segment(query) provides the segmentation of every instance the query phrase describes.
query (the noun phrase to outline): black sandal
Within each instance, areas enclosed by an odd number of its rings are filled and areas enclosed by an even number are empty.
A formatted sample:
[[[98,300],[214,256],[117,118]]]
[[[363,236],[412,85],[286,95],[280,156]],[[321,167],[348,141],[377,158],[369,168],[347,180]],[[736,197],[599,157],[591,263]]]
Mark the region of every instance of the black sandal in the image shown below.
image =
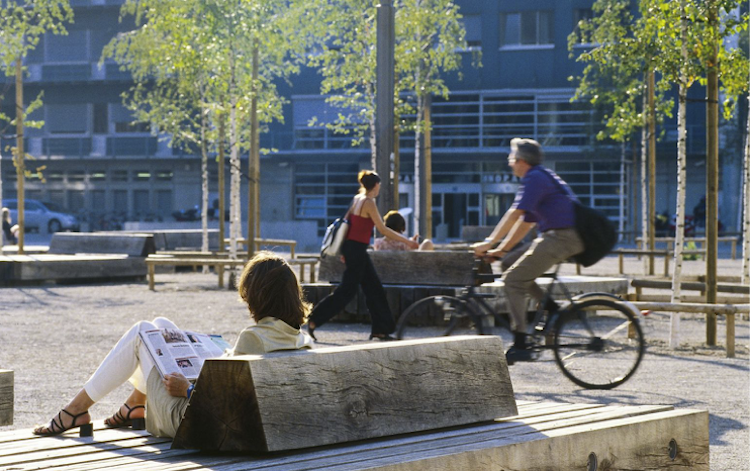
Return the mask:
[[[52,436],[61,434],[71,429],[90,424],[92,422],[88,422],[85,424],[77,424],[76,422],[78,418],[88,413],[88,410],[75,415],[62,408],[55,419],[54,417],[48,425],[38,427],[33,430],[33,435],[46,436]],[[62,414],[64,412],[73,419],[70,426],[66,427],[63,425]]]
[[[134,420],[139,420],[131,418],[131,414],[137,409],[145,409],[145,405],[136,405],[131,408],[126,403],[122,405],[127,409],[127,414],[123,416],[119,408],[116,413],[112,416],[104,420],[104,424],[111,428],[119,428],[124,427],[131,426]]]

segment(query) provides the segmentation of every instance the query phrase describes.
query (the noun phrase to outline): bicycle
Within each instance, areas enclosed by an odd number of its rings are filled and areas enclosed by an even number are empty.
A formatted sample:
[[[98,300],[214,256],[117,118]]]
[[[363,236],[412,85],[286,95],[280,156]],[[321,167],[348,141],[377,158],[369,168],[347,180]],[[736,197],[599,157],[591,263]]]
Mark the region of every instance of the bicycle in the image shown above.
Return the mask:
[[[559,263],[554,271],[541,277],[552,279],[529,324],[530,346],[536,361],[546,349],[553,352],[555,361],[566,377],[576,384],[587,389],[612,389],[622,384],[632,377],[640,364],[645,350],[644,336],[638,319],[639,312],[633,305],[610,293],[594,292],[573,296],[558,276]],[[447,324],[442,336],[465,330],[482,335],[489,332],[489,320],[494,320],[498,328],[509,331],[504,337],[509,338],[510,329],[507,321],[486,303],[487,299],[496,298],[495,294],[478,292],[476,288],[485,282],[501,278],[501,274],[481,274],[476,263],[473,269],[473,284],[466,286],[458,296],[431,296],[415,302],[403,312],[397,324],[396,335],[398,339],[420,336],[414,326],[421,325]],[[548,300],[553,300],[553,289],[560,287],[567,301],[559,306],[558,310],[550,314],[544,308]]]

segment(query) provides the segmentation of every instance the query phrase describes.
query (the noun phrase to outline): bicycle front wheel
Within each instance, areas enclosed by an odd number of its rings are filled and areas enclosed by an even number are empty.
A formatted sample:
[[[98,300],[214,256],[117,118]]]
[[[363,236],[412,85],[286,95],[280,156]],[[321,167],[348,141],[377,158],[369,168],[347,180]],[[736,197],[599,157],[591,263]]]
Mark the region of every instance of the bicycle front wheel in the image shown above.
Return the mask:
[[[561,313],[554,326],[554,349],[555,359],[565,376],[579,386],[589,389],[612,389],[624,383],[636,372],[644,353],[645,345],[642,330],[637,319],[627,307],[617,301],[605,299],[593,299],[572,305],[569,311]]]
[[[402,339],[442,336],[454,334],[482,334],[481,322],[474,322],[478,319],[473,310],[464,300],[451,296],[430,296],[411,305],[402,313],[397,324],[396,337]]]

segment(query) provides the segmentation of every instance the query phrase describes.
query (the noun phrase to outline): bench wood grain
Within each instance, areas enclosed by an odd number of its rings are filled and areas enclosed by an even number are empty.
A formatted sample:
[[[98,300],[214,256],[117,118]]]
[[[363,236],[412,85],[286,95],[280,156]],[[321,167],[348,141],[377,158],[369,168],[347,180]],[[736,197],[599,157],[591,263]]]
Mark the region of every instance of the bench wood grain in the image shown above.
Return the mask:
[[[452,337],[368,344],[207,360],[203,367],[184,417],[174,441],[174,448],[232,451],[273,451],[297,449],[482,422],[518,414],[500,337],[491,336]]]
[[[13,425],[14,407],[14,372],[11,370],[6,370],[0,369],[0,426]]]

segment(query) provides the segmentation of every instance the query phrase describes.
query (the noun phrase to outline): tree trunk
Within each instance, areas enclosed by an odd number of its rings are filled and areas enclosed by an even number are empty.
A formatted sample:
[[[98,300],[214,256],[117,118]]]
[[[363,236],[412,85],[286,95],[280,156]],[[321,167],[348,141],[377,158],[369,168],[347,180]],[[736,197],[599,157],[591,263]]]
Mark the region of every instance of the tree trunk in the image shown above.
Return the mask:
[[[226,140],[225,117],[223,113],[219,117],[219,130],[218,165],[219,206],[219,253],[224,252],[226,245],[224,242],[226,236],[225,225],[226,197],[225,192],[225,144]]]
[[[256,237],[260,237],[260,211],[259,194],[260,176],[259,161],[258,120],[257,111],[258,101],[257,97],[258,63],[258,47],[256,43],[253,48],[252,63],[252,94],[250,112],[251,131],[250,139],[251,143],[248,158],[248,210],[247,233],[247,252],[248,260],[254,256],[255,249],[255,245],[254,241]]]
[[[687,43],[687,24],[685,8],[685,0],[680,1],[680,18],[681,57],[683,64],[679,73],[678,112],[677,121],[678,125],[677,172],[676,230],[674,248],[675,246],[674,258],[675,264],[673,272],[672,291],[671,303],[680,303],[681,297],[681,274],[682,270],[685,221],[686,166],[686,129],[687,77],[684,70],[688,62]],[[670,348],[676,348],[679,344],[680,312],[672,312],[670,316]]]
[[[645,248],[648,240],[648,183],[648,172],[647,168],[648,156],[648,134],[647,125],[648,121],[647,116],[648,101],[646,93],[644,96],[643,111],[644,121],[641,136],[641,171],[640,175],[641,191],[641,235],[642,247]],[[644,274],[648,272],[648,257],[643,257]]]
[[[623,243],[625,227],[625,213],[626,191],[625,181],[626,177],[626,143],[624,140],[621,144],[620,176],[619,195],[619,223],[618,228],[619,234],[618,241]]]
[[[231,171],[230,186],[230,236],[229,247],[231,259],[237,259],[237,244],[238,234],[240,227],[240,208],[238,207],[239,197],[239,153],[237,131],[236,104],[233,104],[230,113],[230,167]],[[234,268],[230,268],[230,280],[234,280]],[[231,282],[229,288],[233,288]]]
[[[201,203],[201,221],[202,237],[201,252],[209,252],[208,223],[208,201],[209,197],[208,172],[208,153],[206,135],[206,110],[201,110],[201,177],[202,194]],[[209,272],[209,266],[203,265],[203,273],[206,274]]]
[[[706,219],[705,223],[706,239],[706,303],[715,303],[717,298],[717,243],[718,221],[718,95],[718,49],[720,45],[718,37],[718,6],[715,0],[709,0],[708,5],[708,21],[709,37],[707,46],[711,54],[706,65],[707,73],[707,116],[706,120],[707,132],[706,167]],[[716,345],[716,313],[708,313],[706,323],[706,343],[710,346]]]
[[[744,215],[742,225],[742,255],[743,259],[742,264],[742,273],[741,280],[742,284],[746,284],[750,283],[750,93],[748,96],[748,109],[746,139],[744,161],[743,196],[743,201],[742,205]]]
[[[431,140],[431,108],[432,102],[431,95],[426,95],[424,99],[424,108],[423,112],[424,122],[424,153],[422,171],[423,191],[424,195],[422,212],[423,216],[424,226],[421,233],[425,239],[433,239],[432,228],[432,163]]]
[[[24,255],[25,221],[24,184],[25,172],[24,125],[23,84],[22,69],[22,58],[19,57],[16,62],[15,78],[16,94],[16,132],[17,136],[16,153],[16,159],[15,163],[17,178],[17,219],[16,223],[19,227],[18,238],[17,236],[18,255]]]
[[[655,208],[655,193],[656,189],[655,185],[656,163],[656,132],[655,127],[656,121],[655,98],[655,88],[654,79],[655,73],[652,68],[648,73],[648,135],[648,163],[649,171],[648,180],[649,184],[648,215],[648,246],[649,250],[655,250],[655,229],[654,225],[656,213]],[[649,274],[654,275],[654,257],[649,255]]]
[[[417,95],[417,107],[415,127],[414,158],[414,175],[413,179],[414,187],[414,220],[416,232],[422,233],[425,222],[422,211],[425,206],[423,199],[427,196],[424,192],[424,180],[423,175],[424,171],[423,164],[424,164],[420,141],[421,141],[421,122],[422,124],[421,114],[423,111],[422,99]]]

